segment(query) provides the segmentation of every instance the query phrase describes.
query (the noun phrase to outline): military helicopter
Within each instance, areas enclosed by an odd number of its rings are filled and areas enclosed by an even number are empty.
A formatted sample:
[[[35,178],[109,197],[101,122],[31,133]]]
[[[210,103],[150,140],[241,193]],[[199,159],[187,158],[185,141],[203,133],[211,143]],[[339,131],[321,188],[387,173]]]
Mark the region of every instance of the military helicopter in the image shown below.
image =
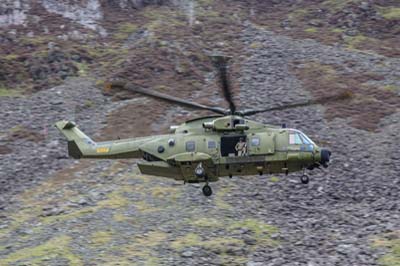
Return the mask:
[[[108,89],[113,88],[123,89],[189,108],[212,111],[218,115],[194,119],[177,126],[171,126],[171,134],[114,140],[103,142],[95,142],[81,131],[73,121],[58,121],[55,126],[68,139],[68,154],[75,159],[85,158],[106,159],[143,158],[137,164],[140,170],[144,174],[166,177],[190,183],[205,182],[202,191],[205,196],[213,195],[209,182],[217,181],[220,177],[238,175],[259,175],[303,171],[300,179],[303,184],[309,183],[309,178],[305,173],[306,169],[310,170],[321,167],[328,167],[331,155],[330,150],[319,147],[303,132],[283,126],[272,126],[247,119],[248,116],[261,113],[341,100],[349,98],[349,94],[343,94],[287,105],[249,110],[237,110],[233,100],[227,73],[227,63],[229,59],[223,56],[216,56],[212,58],[219,71],[219,77],[224,97],[229,104],[229,110],[220,107],[204,105],[161,93],[140,88],[132,84],[120,81],[111,82],[107,84]]]

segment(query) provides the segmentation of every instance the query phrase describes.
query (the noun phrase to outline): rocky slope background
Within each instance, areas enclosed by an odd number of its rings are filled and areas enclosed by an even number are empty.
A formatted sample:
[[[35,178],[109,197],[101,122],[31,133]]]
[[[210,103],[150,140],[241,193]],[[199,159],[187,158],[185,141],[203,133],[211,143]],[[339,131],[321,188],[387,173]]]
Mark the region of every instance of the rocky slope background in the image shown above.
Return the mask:
[[[399,205],[400,143],[400,62],[399,57],[400,5],[398,1],[369,0],[284,1],[136,0],[30,0],[7,0],[0,3],[0,201],[0,265],[390,265],[400,265],[400,209]],[[215,79],[216,73],[207,55],[222,52],[233,56],[230,67],[236,102],[244,107],[274,105],[278,103],[299,101],[352,90],[353,100],[254,116],[255,120],[275,124],[284,123],[304,131],[315,141],[333,150],[334,160],[326,171],[313,171],[309,185],[301,185],[297,173],[286,176],[236,177],[213,184],[214,196],[205,199],[198,185],[186,185],[163,178],[141,175],[132,160],[104,161],[87,160],[77,161],[67,158],[66,142],[51,125],[59,119],[71,119],[96,140],[164,133],[169,126],[206,113],[187,110],[121,91],[104,91],[102,85],[107,79],[124,78],[140,86],[209,104],[223,104]]]

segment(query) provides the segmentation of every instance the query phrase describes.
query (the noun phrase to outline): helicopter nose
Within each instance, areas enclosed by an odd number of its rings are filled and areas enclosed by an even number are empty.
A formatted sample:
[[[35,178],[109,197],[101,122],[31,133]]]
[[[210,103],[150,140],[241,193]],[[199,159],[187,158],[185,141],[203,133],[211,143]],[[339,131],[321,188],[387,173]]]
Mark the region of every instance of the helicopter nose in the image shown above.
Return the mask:
[[[320,162],[322,166],[326,168],[327,166],[328,168],[328,164],[330,160],[331,152],[331,151],[326,149],[322,149],[321,152],[321,158]]]

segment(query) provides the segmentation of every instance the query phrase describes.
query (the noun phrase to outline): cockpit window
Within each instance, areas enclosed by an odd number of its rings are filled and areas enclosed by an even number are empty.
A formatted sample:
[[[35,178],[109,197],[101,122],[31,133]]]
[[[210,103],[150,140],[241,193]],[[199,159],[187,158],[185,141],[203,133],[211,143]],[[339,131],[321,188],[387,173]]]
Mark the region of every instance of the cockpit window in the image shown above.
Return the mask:
[[[301,139],[299,134],[297,133],[290,133],[289,136],[289,144],[303,144],[302,140]]]
[[[306,135],[299,131],[291,131],[289,134],[289,144],[301,145],[302,144],[313,144],[313,141],[308,137]]]
[[[301,134],[300,137],[304,145],[305,144],[311,144],[303,134]]]
[[[308,144],[314,144],[314,143],[307,135],[303,134],[301,135],[307,142],[304,143]]]

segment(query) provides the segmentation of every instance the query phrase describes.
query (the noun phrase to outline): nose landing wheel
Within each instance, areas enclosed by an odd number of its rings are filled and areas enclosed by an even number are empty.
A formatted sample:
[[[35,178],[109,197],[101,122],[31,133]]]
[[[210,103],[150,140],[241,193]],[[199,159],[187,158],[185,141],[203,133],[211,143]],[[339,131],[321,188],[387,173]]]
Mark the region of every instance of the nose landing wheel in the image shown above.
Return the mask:
[[[304,174],[300,177],[300,181],[304,184],[308,184],[309,182],[309,177],[305,174]]]
[[[207,183],[202,189],[204,195],[207,196],[207,197],[212,195],[212,190],[211,188]]]

